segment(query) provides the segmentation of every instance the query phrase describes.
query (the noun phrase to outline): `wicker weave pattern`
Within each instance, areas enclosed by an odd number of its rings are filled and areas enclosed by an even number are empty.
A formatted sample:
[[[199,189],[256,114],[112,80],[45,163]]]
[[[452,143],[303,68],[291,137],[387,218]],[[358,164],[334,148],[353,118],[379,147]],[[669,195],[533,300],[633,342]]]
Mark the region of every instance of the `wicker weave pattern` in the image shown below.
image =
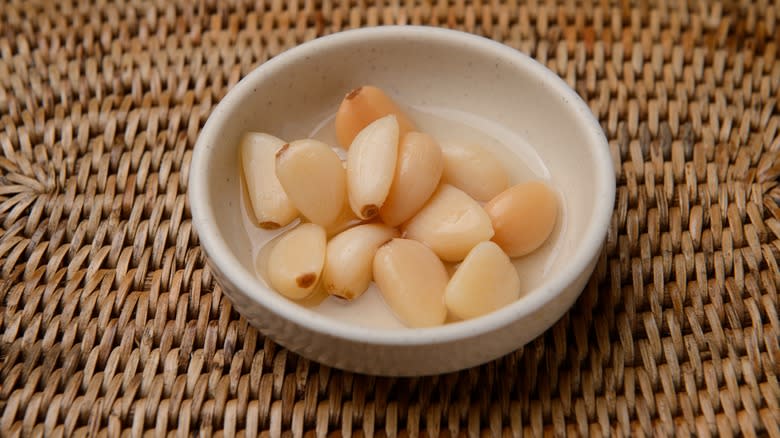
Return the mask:
[[[780,84],[780,4],[765,0],[716,3],[675,1],[475,1],[399,2],[279,1],[34,1],[17,0],[0,3],[0,359],[0,436],[26,436],[202,434],[224,436],[257,434],[460,435],[757,435],[780,436],[780,302],[778,298],[780,237],[780,143],[778,99]],[[347,28],[382,24],[438,24],[485,35],[530,54],[566,79],[588,101],[608,135],[619,181],[616,206],[605,251],[589,286],[571,312],[543,336],[512,355],[482,367],[439,377],[390,379],[353,375],[305,361],[266,340],[234,313],[204,263],[190,220],[186,190],[192,146],[211,109],[234,83],[263,61],[306,40]]]

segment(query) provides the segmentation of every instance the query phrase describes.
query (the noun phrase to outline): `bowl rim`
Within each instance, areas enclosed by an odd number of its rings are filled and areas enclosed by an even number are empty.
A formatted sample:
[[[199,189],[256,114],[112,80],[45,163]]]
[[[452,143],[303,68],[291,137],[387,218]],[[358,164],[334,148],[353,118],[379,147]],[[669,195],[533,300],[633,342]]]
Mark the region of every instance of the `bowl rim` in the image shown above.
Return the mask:
[[[188,194],[193,225],[205,256],[248,298],[284,319],[314,332],[349,341],[367,344],[409,346],[440,344],[480,336],[503,328],[532,315],[557,297],[585,271],[601,251],[612,217],[616,188],[613,160],[604,132],[588,106],[577,93],[556,74],[526,54],[496,41],[477,35],[455,30],[425,26],[394,25],[346,30],[318,38],[284,51],[251,71],[230,90],[216,106],[202,129],[194,146],[188,180]],[[587,134],[582,143],[587,146],[596,166],[595,206],[584,232],[582,242],[562,269],[515,302],[491,313],[474,319],[426,328],[387,329],[364,327],[336,320],[290,301],[269,289],[244,267],[224,240],[217,226],[213,207],[208,200],[209,185],[204,176],[208,174],[209,158],[218,148],[212,145],[218,142],[218,130],[244,95],[252,92],[255,85],[289,63],[301,60],[332,47],[358,42],[362,44],[386,38],[422,38],[448,45],[456,44],[492,52],[505,61],[537,78],[554,93],[566,99]]]

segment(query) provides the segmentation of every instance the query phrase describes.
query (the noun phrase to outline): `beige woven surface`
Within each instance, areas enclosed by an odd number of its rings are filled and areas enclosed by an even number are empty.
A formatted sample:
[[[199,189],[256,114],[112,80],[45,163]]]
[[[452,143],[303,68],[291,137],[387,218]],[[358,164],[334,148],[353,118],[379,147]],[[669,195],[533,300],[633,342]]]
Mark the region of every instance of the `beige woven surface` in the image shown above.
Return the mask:
[[[252,435],[256,434],[473,435],[757,435],[780,436],[780,302],[778,298],[780,239],[779,149],[780,6],[777,2],[625,1],[436,1],[342,2],[329,0],[185,1],[15,1],[0,3],[0,396],[0,436],[157,434]],[[444,25],[492,37],[539,59],[574,86],[601,120],[619,170],[616,206],[606,248],[590,284],[571,312],[540,338],[510,356],[481,367],[445,376],[408,379],[387,379],[348,374],[301,359],[263,338],[234,312],[205,265],[190,219],[186,191],[192,146],[211,109],[242,76],[274,54],[315,37],[351,27],[395,23]]]

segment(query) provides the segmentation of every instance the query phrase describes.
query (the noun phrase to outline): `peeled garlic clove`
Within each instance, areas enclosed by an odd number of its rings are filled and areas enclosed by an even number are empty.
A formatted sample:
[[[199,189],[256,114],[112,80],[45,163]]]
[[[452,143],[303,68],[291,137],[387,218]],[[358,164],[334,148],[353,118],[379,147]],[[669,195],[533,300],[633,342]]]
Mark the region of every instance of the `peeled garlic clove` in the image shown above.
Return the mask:
[[[286,232],[276,236],[262,247],[258,253],[255,262],[257,272],[269,287],[273,288],[270,283],[268,270],[270,257],[273,249],[276,245],[287,233]],[[322,281],[319,281],[310,293],[301,299],[295,299],[296,303],[302,306],[311,308],[319,305],[329,296],[322,286]]]
[[[472,248],[482,241],[490,240],[494,233],[490,219],[479,203],[461,190],[444,183],[434,194],[428,202],[418,214],[408,222],[405,228],[405,237],[417,240],[426,244],[444,261],[453,262],[463,260]]]
[[[399,145],[398,158],[392,184],[388,195],[380,211],[380,218],[387,224],[391,226],[397,226],[411,218],[416,212],[420,210],[437,188],[443,171],[443,158],[441,149],[435,139],[429,135],[417,132],[410,132],[403,136]]]
[[[517,271],[509,258],[496,243],[489,241],[480,243],[472,249],[451,278],[446,288],[445,295],[446,308],[455,316],[461,319],[470,319],[490,313],[514,301],[519,298],[520,280]]]
[[[324,288],[329,294],[350,300],[359,296],[368,288],[372,278],[372,262],[378,247],[399,235],[397,230],[382,224],[365,224],[351,228],[337,235],[327,243],[326,261],[323,273],[323,282]]]
[[[274,229],[288,225],[300,214],[290,200],[276,177],[275,166],[275,157],[277,152],[286,142],[268,134],[251,132],[244,135],[240,145],[243,173],[252,209],[259,226],[265,229]]]
[[[304,298],[311,294],[318,282],[324,265],[326,252],[326,237],[324,228],[314,223],[304,223],[283,234],[274,244],[267,255],[267,266],[265,270],[271,287],[286,297],[296,300]]]
[[[346,175],[341,161],[336,153],[327,145],[316,140],[306,139],[292,142],[279,150],[276,156],[276,174],[282,187],[298,210],[311,222],[325,226],[332,224],[338,218],[345,200],[346,192]]]
[[[491,220],[495,233],[493,240],[511,257],[519,257],[530,253],[542,245],[549,237],[556,223],[558,212],[558,200],[556,195],[548,185],[540,181],[534,181],[519,184],[511,187],[501,193],[486,204],[484,208]]]
[[[349,201],[352,209],[359,218],[370,219],[377,215],[389,192],[392,182],[397,159],[399,134],[398,124],[395,115],[388,115],[373,122],[364,128],[355,138],[348,152],[346,172]]]
[[[443,324],[447,314],[443,296],[449,278],[441,260],[425,245],[417,241],[405,239],[394,239],[377,249],[373,262],[373,271],[374,279],[386,302],[400,320],[409,327],[429,327]]]
[[[454,143],[445,145],[442,149],[444,158],[444,166],[443,181],[462,190],[478,201],[488,201],[508,187],[509,183],[509,178],[501,162],[488,150],[476,144],[464,143]]]
[[[337,138],[341,146],[348,149],[359,132],[371,123],[380,118],[391,114],[397,117],[401,133],[415,130],[414,123],[383,90],[373,86],[363,86],[353,90],[347,94],[340,105],[335,118],[335,125]]]

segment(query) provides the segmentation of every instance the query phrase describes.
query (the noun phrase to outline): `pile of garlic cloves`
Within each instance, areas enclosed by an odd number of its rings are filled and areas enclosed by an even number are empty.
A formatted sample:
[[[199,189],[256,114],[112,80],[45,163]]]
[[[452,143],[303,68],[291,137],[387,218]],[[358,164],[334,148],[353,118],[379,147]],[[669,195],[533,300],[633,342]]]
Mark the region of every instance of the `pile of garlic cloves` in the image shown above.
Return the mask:
[[[429,327],[444,324],[446,320],[470,319],[488,314],[518,299],[522,284],[512,260],[535,251],[550,237],[558,217],[558,197],[544,181],[530,181],[511,186],[501,162],[482,146],[467,143],[441,146],[436,139],[422,131],[381,88],[365,85],[349,92],[340,104],[335,119],[336,136],[347,157],[343,162],[332,146],[311,138],[285,141],[267,133],[245,133],[240,146],[242,176],[256,225],[269,231],[294,225],[266,244],[256,262],[259,273],[274,290],[292,300],[303,300],[320,290],[345,300],[345,304],[365,293],[373,280],[394,315],[407,327]],[[445,264],[458,264],[450,276]]]

